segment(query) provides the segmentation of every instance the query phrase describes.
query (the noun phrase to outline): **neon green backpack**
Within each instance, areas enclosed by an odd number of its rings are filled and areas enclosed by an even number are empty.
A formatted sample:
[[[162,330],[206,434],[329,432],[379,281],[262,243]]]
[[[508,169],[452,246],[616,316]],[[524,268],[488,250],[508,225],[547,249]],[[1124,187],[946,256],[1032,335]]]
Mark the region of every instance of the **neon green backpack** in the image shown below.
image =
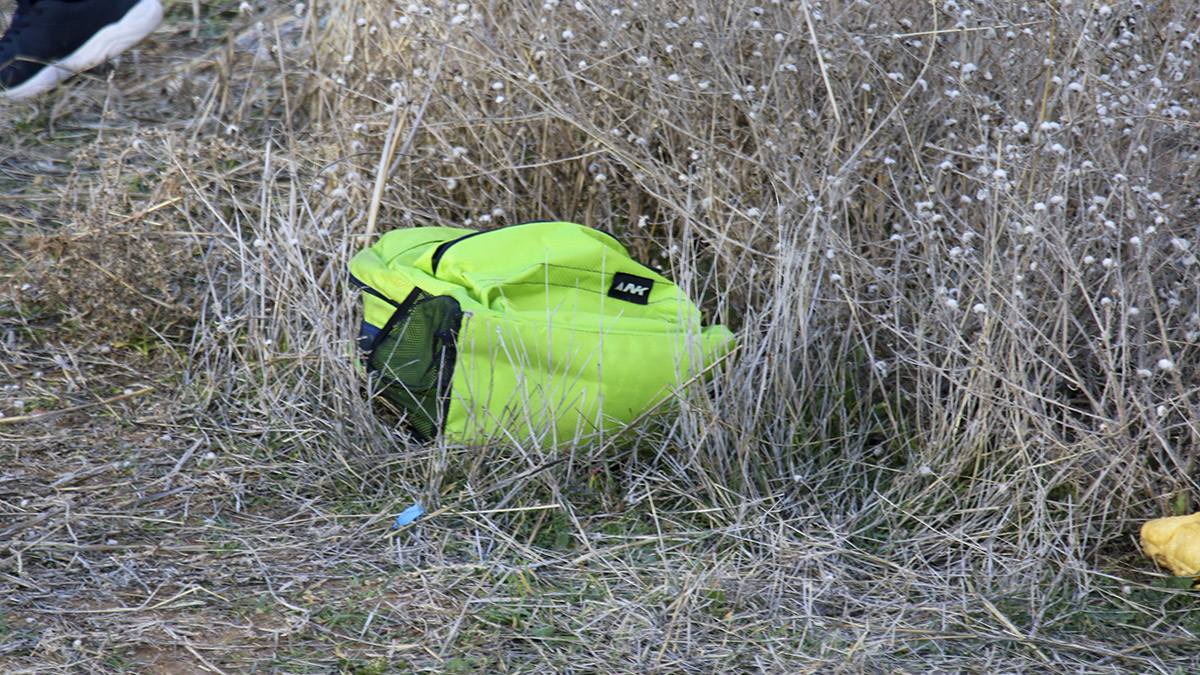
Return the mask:
[[[723,326],[701,327],[701,311],[668,279],[633,260],[626,249],[610,234],[569,222],[532,222],[481,232],[455,228],[426,227],[391,231],[350,261],[351,280],[363,290],[364,316],[359,338],[364,364],[380,393],[402,411],[419,440],[429,440],[443,433],[451,441],[477,443],[501,436],[512,440],[547,437],[553,444],[624,426],[671,395],[717,359],[731,344],[732,333]]]

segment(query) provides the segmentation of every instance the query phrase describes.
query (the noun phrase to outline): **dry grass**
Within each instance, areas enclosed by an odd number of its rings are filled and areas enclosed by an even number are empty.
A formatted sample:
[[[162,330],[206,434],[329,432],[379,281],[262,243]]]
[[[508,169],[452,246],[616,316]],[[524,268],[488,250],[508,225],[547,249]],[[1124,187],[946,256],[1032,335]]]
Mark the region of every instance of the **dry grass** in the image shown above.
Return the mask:
[[[34,420],[0,420],[0,668],[9,673],[460,672],[983,672],[1164,673],[1197,671],[1195,595],[1162,576],[1135,548],[1136,526],[1148,517],[1195,510],[1200,490],[1200,241],[1199,13],[1190,3],[826,2],[402,3],[347,0],[309,6],[170,6],[163,29],[117,66],[73,81],[43,102],[7,105],[0,151],[0,387],[2,412]],[[614,231],[643,259],[660,264],[740,336],[738,361],[673,416],[635,430],[621,447],[414,446],[368,406],[346,349],[358,321],[344,266],[375,232],[420,225],[490,226],[539,218],[568,218]],[[389,521],[413,500],[447,512],[397,535]]]

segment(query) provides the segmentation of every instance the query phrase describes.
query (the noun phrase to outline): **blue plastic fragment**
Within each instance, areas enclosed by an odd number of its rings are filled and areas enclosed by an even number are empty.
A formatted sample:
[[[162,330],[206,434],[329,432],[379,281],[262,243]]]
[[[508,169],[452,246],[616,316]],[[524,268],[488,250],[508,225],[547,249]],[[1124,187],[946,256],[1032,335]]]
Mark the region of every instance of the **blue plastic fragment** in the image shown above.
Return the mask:
[[[426,512],[419,504],[415,503],[397,516],[393,528],[397,529],[409,525]]]

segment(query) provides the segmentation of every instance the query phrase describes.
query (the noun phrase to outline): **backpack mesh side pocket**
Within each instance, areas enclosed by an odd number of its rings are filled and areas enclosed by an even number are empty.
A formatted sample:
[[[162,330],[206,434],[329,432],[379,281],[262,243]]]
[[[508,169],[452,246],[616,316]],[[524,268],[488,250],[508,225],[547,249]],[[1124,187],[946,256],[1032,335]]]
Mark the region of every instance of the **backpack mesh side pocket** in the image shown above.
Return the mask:
[[[416,288],[401,304],[372,342],[366,358],[367,370],[377,378],[380,393],[404,412],[407,420],[421,441],[429,440],[439,435],[449,401],[449,391],[457,357],[456,340],[463,314],[459,303],[450,296],[432,296]]]

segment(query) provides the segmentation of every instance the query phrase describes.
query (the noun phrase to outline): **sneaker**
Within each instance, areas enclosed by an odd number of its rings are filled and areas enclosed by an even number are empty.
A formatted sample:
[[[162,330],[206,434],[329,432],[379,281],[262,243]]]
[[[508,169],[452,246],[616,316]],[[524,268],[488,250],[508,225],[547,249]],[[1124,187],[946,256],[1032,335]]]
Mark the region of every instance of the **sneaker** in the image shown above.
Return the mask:
[[[10,25],[0,41],[0,99],[24,99],[42,94],[73,74],[87,70],[132,47],[150,34],[162,20],[161,0],[17,0],[17,8]]]

